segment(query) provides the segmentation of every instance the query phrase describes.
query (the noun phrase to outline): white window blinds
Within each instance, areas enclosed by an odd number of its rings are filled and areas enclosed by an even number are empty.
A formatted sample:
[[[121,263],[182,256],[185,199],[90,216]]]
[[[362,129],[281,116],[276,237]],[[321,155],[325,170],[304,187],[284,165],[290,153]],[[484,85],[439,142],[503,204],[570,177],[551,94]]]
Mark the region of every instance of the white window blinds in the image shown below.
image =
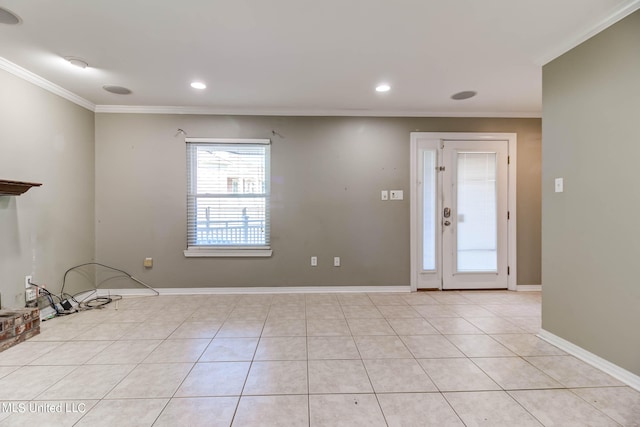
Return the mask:
[[[270,158],[270,139],[227,139],[187,138],[187,227],[187,248],[264,249],[269,247],[269,210],[270,178],[269,170]]]

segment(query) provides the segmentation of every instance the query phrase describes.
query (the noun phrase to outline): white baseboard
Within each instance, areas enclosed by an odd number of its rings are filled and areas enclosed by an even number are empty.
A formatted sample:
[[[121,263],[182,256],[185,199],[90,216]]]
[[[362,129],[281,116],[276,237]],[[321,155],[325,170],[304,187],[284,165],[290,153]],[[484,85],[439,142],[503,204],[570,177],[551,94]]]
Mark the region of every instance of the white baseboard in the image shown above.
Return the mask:
[[[543,329],[537,336],[568,353],[599,369],[640,392],[640,376],[639,376],[604,359],[558,336]]]
[[[310,293],[395,293],[399,292],[406,293],[410,292],[410,286],[309,286],[287,287],[213,287],[191,288],[154,288],[161,295],[197,295],[220,294],[257,294]],[[127,296],[140,296],[155,295],[150,289],[142,288],[134,288],[130,289],[97,289],[96,291],[98,296],[118,295]]]
[[[523,291],[527,292],[536,291],[542,291],[542,285],[517,285],[516,291]]]

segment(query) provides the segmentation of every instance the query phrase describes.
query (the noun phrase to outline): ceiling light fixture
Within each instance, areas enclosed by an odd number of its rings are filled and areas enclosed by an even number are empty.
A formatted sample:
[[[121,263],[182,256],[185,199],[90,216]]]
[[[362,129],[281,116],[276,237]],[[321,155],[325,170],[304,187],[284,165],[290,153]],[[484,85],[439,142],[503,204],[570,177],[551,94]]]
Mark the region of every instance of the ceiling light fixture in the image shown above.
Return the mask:
[[[132,93],[133,92],[129,89],[125,87],[114,85],[105,85],[104,84],[103,89],[108,92],[120,95],[127,95]]]
[[[451,96],[451,99],[456,100],[463,100],[471,98],[477,95],[477,91],[461,91]]]
[[[21,23],[22,21],[17,15],[10,11],[4,8],[0,7],[0,24],[12,25],[16,25]]]
[[[374,89],[378,92],[387,92],[391,89],[389,85],[387,84],[380,84]]]
[[[192,88],[197,89],[201,89],[199,90],[206,89],[207,86],[203,83],[201,82],[192,82],[191,85]]]
[[[84,69],[88,68],[88,62],[85,60],[81,58],[77,57],[73,57],[69,56],[70,57],[64,57],[64,59],[72,65],[79,68]]]

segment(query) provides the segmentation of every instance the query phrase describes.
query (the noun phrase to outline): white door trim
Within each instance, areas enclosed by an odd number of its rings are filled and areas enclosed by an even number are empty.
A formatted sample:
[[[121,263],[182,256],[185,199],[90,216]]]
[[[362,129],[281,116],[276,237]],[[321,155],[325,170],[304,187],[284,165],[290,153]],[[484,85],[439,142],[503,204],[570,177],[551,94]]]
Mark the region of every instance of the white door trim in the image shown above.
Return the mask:
[[[418,139],[441,140],[475,140],[479,141],[488,140],[504,140],[508,141],[509,156],[510,160],[508,167],[508,208],[510,215],[508,226],[508,248],[507,253],[509,270],[508,281],[508,290],[517,290],[517,242],[516,233],[517,229],[516,194],[517,134],[513,133],[469,133],[439,132],[412,132],[410,135],[411,139],[410,150],[410,266],[411,270],[410,279],[410,285],[411,291],[417,291],[418,279],[418,266],[421,265],[418,258],[420,238],[418,234],[420,217],[418,218],[419,209],[418,204],[418,143]]]

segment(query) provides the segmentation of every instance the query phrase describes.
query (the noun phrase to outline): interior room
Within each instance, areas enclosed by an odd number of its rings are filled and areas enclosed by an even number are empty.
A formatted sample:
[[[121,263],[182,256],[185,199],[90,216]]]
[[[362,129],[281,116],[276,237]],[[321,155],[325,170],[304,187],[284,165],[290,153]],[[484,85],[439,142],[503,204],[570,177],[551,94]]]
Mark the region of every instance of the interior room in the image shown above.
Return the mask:
[[[640,288],[632,267],[640,254],[640,229],[614,223],[640,208],[635,172],[640,104],[640,0],[576,0],[519,4],[503,0],[442,5],[435,2],[262,2],[200,1],[144,3],[0,1],[0,425],[108,426],[307,426],[640,425]]]

